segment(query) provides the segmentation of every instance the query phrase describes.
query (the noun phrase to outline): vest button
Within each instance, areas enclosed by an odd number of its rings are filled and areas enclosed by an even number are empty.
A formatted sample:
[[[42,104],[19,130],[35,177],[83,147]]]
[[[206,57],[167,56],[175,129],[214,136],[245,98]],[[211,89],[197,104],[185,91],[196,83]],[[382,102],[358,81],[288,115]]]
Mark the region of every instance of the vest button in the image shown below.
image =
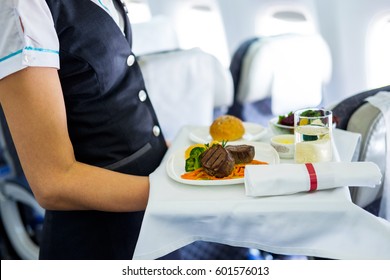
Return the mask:
[[[133,65],[135,61],[135,59],[134,55],[129,55],[127,59],[127,64],[129,67]]]
[[[140,90],[138,96],[140,101],[143,102],[147,99],[147,95],[145,91],[144,90]]]
[[[159,136],[161,131],[160,130],[159,126],[155,125],[153,128],[153,133],[157,138]]]

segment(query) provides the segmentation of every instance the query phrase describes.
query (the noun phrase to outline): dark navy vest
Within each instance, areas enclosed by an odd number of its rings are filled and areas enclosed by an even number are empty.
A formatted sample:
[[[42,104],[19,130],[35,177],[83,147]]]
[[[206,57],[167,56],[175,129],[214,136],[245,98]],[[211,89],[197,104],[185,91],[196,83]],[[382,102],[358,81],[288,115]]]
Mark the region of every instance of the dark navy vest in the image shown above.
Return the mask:
[[[148,175],[156,169],[166,151],[165,140],[160,132],[157,118],[147,94],[140,69],[131,50],[131,26],[123,9],[122,14],[125,20],[125,37],[115,22],[106,11],[89,0],[46,0],[53,17],[60,44],[60,66],[59,75],[65,100],[69,133],[77,161],[125,173],[137,175]],[[41,259],[131,259],[142,222],[143,212],[131,213],[108,213],[96,211],[47,211],[40,255]]]

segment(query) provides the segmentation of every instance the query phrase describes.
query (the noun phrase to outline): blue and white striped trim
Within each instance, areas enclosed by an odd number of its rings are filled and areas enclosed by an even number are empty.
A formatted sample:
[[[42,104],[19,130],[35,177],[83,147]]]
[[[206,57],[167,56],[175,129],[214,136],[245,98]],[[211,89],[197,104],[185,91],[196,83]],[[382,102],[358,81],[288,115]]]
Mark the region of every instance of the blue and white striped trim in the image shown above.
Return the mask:
[[[59,51],[50,49],[38,48],[30,47],[28,46],[24,48],[24,50],[44,52],[52,53],[57,54],[59,54]]]
[[[0,58],[0,62],[2,62],[15,56],[23,52],[23,50],[32,51],[44,52],[56,54],[59,54],[59,51],[55,50],[40,48],[36,48],[29,46],[28,46],[23,49],[21,49],[8,55],[4,57]]]
[[[22,53],[23,50],[19,50],[15,52],[8,55],[4,57],[0,58],[0,62],[2,62],[15,56],[21,53]]]

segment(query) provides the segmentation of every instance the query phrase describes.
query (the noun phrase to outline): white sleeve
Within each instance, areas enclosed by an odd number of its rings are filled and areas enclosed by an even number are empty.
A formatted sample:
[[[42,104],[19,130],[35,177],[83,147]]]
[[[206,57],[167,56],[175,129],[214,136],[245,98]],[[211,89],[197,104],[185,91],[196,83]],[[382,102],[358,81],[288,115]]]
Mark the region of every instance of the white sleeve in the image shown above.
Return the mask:
[[[52,16],[45,0],[2,0],[0,11],[0,79],[29,66],[59,68],[59,44]]]

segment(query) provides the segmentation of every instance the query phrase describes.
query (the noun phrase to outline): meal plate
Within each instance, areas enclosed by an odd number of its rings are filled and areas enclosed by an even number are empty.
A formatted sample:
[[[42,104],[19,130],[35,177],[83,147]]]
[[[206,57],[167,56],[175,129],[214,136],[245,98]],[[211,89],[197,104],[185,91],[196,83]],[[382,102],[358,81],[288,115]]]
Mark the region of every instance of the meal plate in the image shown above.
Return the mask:
[[[182,179],[181,175],[185,173],[185,161],[184,157],[185,151],[187,147],[180,149],[170,156],[166,165],[166,170],[169,177],[176,181],[184,184],[195,185],[223,185],[240,184],[244,182],[244,178],[229,179],[213,180],[194,180]],[[234,145],[245,144],[251,145],[255,147],[255,159],[258,160],[267,162],[270,164],[278,164],[280,161],[279,156],[275,149],[269,144],[260,142],[234,142]]]
[[[243,139],[237,140],[238,141],[253,141],[258,140],[267,133],[267,129],[262,126],[258,124],[246,122],[243,123],[245,129],[245,133],[242,138]],[[212,141],[212,137],[209,133],[209,126],[205,126],[203,127],[199,127],[192,130],[189,134],[190,140],[196,143],[208,143]],[[235,143],[237,141],[230,141],[229,142],[229,143],[233,142]]]

